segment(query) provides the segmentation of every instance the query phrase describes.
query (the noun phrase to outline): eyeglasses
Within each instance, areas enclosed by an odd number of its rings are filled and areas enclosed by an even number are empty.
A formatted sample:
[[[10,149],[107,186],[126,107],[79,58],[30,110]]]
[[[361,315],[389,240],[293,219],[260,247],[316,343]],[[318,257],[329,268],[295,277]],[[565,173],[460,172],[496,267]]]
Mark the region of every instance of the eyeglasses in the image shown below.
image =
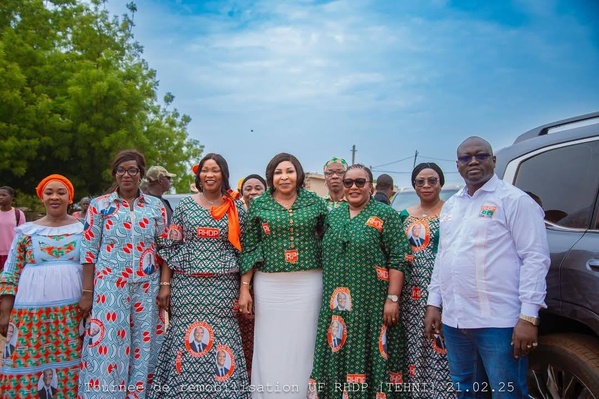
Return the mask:
[[[487,160],[491,157],[491,154],[487,153],[480,153],[478,154],[461,156],[457,158],[459,163],[464,164],[464,165],[470,163],[473,157],[479,162],[483,162]]]
[[[414,182],[415,186],[419,187],[423,187],[427,182],[429,185],[430,186],[434,186],[438,183],[439,179],[435,177],[431,177],[424,179],[425,178],[417,179]]]
[[[119,167],[118,169],[117,167],[116,174],[118,176],[122,176],[126,173],[130,175],[128,176],[133,176],[137,175],[140,171],[140,169],[133,167],[126,169]]]
[[[345,172],[340,170],[338,171],[325,171],[324,174],[329,177],[333,177],[331,176],[336,175],[342,177]]]
[[[350,188],[355,184],[357,188],[363,188],[367,182],[368,183],[370,182],[366,179],[364,178],[359,178],[355,179],[345,179],[343,180],[343,184],[345,188]]]

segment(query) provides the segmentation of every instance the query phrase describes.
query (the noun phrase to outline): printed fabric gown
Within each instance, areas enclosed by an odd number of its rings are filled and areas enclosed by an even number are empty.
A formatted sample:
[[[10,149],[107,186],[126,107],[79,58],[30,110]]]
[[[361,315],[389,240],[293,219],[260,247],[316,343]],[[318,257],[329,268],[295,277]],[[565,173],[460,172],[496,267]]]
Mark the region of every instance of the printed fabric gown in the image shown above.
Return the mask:
[[[46,397],[48,391],[53,398],[76,398],[83,329],[78,311],[78,303],[80,299],[82,286],[81,281],[80,248],[83,226],[80,222],[60,227],[46,227],[31,222],[19,226],[4,270],[0,277],[0,295],[15,295],[14,306],[10,316],[7,344],[3,353],[3,365],[0,377],[0,397],[8,399]]]
[[[344,203],[329,213],[325,221],[325,231],[323,243],[323,277],[324,281],[323,304],[320,311],[314,362],[308,398],[329,399],[388,399],[399,397],[401,389],[398,384],[402,382],[402,367],[398,358],[388,355],[396,353],[402,346],[402,332],[399,324],[387,329],[383,321],[383,310],[388,292],[389,269],[402,270],[408,280],[409,264],[406,259],[409,252],[409,245],[402,229],[398,213],[390,207],[372,199],[358,215],[350,219],[348,204]]]
[[[405,356],[402,363],[406,365],[404,381],[419,389],[412,390],[412,397],[425,399],[434,398],[456,398],[452,387],[445,345],[438,335],[433,342],[424,335],[424,327],[425,309],[428,295],[427,288],[430,283],[439,241],[439,216],[419,217],[412,216],[404,209],[400,214],[405,235],[411,237],[415,225],[422,240],[418,246],[412,245],[412,269],[410,283],[404,285],[401,308],[401,319],[406,331],[411,331],[407,335],[406,350],[399,352]]]
[[[191,196],[182,200],[175,211],[169,231],[169,237],[160,244],[159,254],[173,271],[171,283],[171,311],[165,340],[161,349],[150,398],[205,399],[250,399],[249,382],[237,315],[240,278],[239,273],[239,253],[228,240],[228,215],[219,220],[213,219],[209,209],[202,208]],[[243,236],[245,209],[240,201],[235,201],[240,221],[241,233]]]
[[[159,310],[156,299],[159,291],[159,268],[156,259],[156,243],[159,236],[166,236],[166,210],[158,198],[142,194],[131,203],[119,197],[118,191],[92,199],[88,211],[82,243],[82,264],[95,264],[94,296],[91,314],[84,339],[79,384],[79,399],[145,399],[151,383],[159,349],[164,335],[164,312]]]

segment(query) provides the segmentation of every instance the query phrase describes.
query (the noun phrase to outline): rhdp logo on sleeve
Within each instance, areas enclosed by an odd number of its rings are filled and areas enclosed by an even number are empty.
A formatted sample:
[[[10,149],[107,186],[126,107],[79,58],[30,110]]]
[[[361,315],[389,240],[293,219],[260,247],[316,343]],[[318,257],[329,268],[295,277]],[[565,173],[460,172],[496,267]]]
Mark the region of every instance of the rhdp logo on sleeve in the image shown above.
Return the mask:
[[[492,206],[484,205],[481,208],[479,215],[480,218],[485,218],[492,219],[496,210],[496,206]]]
[[[366,222],[365,224],[376,229],[380,232],[382,232],[383,228],[383,220],[375,216],[371,216]]]

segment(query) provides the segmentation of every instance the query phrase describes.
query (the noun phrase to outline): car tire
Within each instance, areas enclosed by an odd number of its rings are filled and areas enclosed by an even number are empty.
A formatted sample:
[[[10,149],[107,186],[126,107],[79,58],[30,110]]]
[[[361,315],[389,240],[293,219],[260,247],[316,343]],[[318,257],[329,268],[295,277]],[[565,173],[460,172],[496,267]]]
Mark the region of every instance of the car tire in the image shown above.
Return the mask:
[[[579,334],[553,334],[539,337],[539,347],[530,354],[529,361],[528,381],[529,393],[531,397],[539,399],[591,398],[599,399],[599,340],[595,337]]]

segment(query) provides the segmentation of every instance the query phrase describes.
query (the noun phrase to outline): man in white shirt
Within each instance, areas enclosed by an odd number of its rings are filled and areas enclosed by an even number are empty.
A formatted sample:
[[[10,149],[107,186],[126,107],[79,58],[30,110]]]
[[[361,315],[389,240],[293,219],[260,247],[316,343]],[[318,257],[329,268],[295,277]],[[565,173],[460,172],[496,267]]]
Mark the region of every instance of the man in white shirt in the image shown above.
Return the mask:
[[[440,243],[430,284],[425,322],[427,336],[432,339],[435,334],[444,334],[451,376],[459,398],[476,397],[494,392],[492,397],[511,398],[528,397],[526,383],[528,362],[526,355],[537,346],[539,308],[545,307],[546,284],[545,279],[550,263],[549,253],[542,209],[526,193],[502,181],[494,174],[495,160],[490,143],[478,137],[469,137],[457,149],[457,168],[467,186],[446,202],[440,216]],[[441,307],[443,312],[441,326]]]

